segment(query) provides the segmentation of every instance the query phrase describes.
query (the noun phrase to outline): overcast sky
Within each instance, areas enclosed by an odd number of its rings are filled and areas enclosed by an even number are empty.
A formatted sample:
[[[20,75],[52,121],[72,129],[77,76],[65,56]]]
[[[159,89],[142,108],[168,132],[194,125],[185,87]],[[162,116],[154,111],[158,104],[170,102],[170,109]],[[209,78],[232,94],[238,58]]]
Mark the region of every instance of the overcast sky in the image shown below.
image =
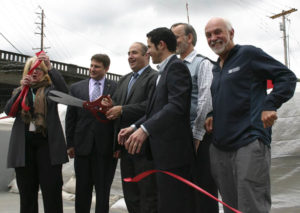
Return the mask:
[[[127,58],[128,47],[135,41],[140,41],[146,43],[146,33],[157,27],[168,27],[177,22],[187,22],[186,0],[153,0],[149,1],[141,0],[61,0],[0,0],[0,49],[15,52],[20,52],[27,55],[33,55],[37,50],[31,49],[40,47],[40,36],[34,33],[40,31],[35,23],[41,21],[36,13],[40,12],[39,6],[45,10],[45,46],[50,48],[46,50],[53,60],[89,67],[91,56],[96,53],[106,53],[111,57],[110,73],[125,74],[131,71],[128,65]],[[282,32],[279,25],[283,18],[271,19],[270,16],[292,8],[300,9],[300,0],[188,0],[190,22],[196,30],[198,35],[198,42],[195,49],[200,53],[216,60],[216,56],[207,45],[204,35],[204,27],[210,18],[216,16],[227,18],[232,24],[235,30],[234,40],[236,44],[251,44],[259,47],[278,60],[284,63]],[[289,38],[290,67],[300,78],[300,11],[291,13],[287,17],[287,31]],[[14,47],[7,41],[8,39]]]

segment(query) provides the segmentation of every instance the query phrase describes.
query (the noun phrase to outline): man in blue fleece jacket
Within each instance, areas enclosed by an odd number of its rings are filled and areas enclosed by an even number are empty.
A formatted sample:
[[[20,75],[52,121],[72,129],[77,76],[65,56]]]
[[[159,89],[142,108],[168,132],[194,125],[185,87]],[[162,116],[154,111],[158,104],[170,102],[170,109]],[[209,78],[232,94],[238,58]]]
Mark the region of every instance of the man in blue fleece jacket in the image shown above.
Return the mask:
[[[233,41],[234,34],[234,30],[229,22],[221,18],[212,18],[207,24],[205,28],[205,33],[209,47],[219,56],[217,63],[213,70],[213,80],[211,88],[213,105],[213,111],[206,121],[206,129],[213,132],[213,144],[210,148],[212,174],[216,182],[221,195],[224,202],[237,209],[245,213],[250,213],[269,212],[271,207],[270,184],[270,158],[271,128],[277,118],[276,110],[285,102],[293,96],[296,84],[296,77],[292,71],[260,49],[249,45],[235,45]],[[266,81],[269,79],[273,81],[274,87],[271,93],[267,95],[266,88]],[[225,209],[225,213],[232,211]]]

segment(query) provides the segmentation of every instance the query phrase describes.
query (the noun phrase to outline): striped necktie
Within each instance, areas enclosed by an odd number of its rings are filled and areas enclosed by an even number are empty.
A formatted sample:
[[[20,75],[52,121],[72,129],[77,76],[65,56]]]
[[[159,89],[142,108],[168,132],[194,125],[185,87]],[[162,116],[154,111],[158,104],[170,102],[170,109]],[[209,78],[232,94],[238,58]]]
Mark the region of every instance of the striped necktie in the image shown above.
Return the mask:
[[[94,85],[91,97],[91,101],[93,101],[97,99],[101,94],[99,93],[101,93],[100,89],[101,83],[97,81],[94,83]]]

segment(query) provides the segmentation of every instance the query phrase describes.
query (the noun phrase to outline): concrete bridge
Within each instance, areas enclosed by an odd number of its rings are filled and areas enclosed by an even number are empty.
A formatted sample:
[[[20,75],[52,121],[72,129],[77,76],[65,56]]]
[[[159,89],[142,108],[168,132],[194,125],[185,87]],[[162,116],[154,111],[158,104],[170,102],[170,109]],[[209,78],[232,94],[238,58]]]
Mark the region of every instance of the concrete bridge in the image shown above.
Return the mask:
[[[24,66],[27,59],[31,56],[0,50],[0,113],[1,113],[5,104],[10,97],[13,89],[21,84],[19,84],[22,75]],[[68,85],[70,85],[75,82],[88,78],[89,74],[89,68],[83,67],[78,66],[73,64],[68,64],[56,61],[51,61],[52,66],[59,71],[60,71]],[[106,78],[113,80],[118,81],[121,75],[111,73],[107,73]]]

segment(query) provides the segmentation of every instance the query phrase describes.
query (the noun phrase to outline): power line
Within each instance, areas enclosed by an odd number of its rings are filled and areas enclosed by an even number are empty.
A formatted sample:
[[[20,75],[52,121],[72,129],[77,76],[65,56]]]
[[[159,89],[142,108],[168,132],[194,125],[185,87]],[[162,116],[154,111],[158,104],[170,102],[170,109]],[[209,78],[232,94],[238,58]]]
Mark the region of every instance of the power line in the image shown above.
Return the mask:
[[[58,47],[59,51],[57,49],[49,39],[50,38],[46,37],[45,38],[49,43],[52,47],[48,52],[47,50],[47,54],[49,54],[49,56],[55,60],[57,60],[62,61],[62,60],[64,58],[66,59],[67,57],[67,59],[71,57],[67,56],[66,56],[60,51],[64,48],[59,48]],[[59,59],[60,57],[61,59]],[[64,59],[63,62],[64,61],[65,61]]]
[[[45,30],[48,35],[46,38],[48,42],[50,42],[51,47],[52,45],[52,49],[57,49],[57,46],[60,51],[60,54],[64,55],[64,58],[71,58],[71,54],[65,44],[65,41],[62,41],[60,37],[65,33],[61,33],[60,36],[58,35],[57,31],[56,31],[58,27],[54,26],[52,26],[52,22],[50,21],[48,21],[49,20],[48,17],[47,17],[48,25],[46,29]]]
[[[283,9],[281,8],[291,8],[290,5],[285,4],[288,3],[286,1],[284,2],[280,1],[282,2],[278,2],[274,0],[269,1],[271,0],[269,0],[268,3],[269,4],[270,4],[274,7],[276,7],[276,9],[281,10]]]
[[[266,11],[265,9],[259,8],[256,6],[251,5],[244,1],[240,0],[233,0],[232,4],[233,3],[236,6],[243,9],[244,11],[250,15],[250,17],[257,18],[259,19],[259,22],[257,22],[257,26],[271,37],[275,38],[276,36],[274,35],[278,33],[278,32],[273,30],[269,25],[268,26],[267,20],[265,15]],[[270,32],[270,31],[274,31],[275,32]]]
[[[15,49],[21,54],[24,54],[14,46],[1,32],[0,33],[5,40]]]
[[[60,27],[70,32],[75,36],[81,37],[85,39],[85,40],[95,44],[102,48],[107,50],[112,53],[114,53],[114,54],[119,56],[123,55],[123,53],[111,50],[111,49],[104,46],[98,42],[97,42],[90,38],[91,37],[85,34],[80,32],[76,32],[76,33],[70,28],[66,26],[59,23],[58,23],[52,19],[48,17],[47,21],[52,21],[55,25]]]
[[[15,13],[19,14],[19,16],[15,16],[10,12],[12,8],[11,8],[6,4],[2,4],[0,8],[0,19],[6,20],[2,22],[1,22],[0,26],[1,30],[6,36],[10,38],[10,40],[14,40],[15,45],[16,45],[21,49],[24,51],[24,49],[28,49],[29,48],[23,46],[26,46],[31,47],[32,45],[32,41],[28,37],[28,30],[27,23],[25,23],[26,18],[29,16],[28,12],[26,14],[22,14],[22,11],[18,11]],[[17,10],[19,9],[16,5],[13,10]],[[21,34],[23,38],[21,42],[20,40],[20,36]],[[22,15],[22,18],[18,18]],[[29,10],[23,9],[27,11]]]

